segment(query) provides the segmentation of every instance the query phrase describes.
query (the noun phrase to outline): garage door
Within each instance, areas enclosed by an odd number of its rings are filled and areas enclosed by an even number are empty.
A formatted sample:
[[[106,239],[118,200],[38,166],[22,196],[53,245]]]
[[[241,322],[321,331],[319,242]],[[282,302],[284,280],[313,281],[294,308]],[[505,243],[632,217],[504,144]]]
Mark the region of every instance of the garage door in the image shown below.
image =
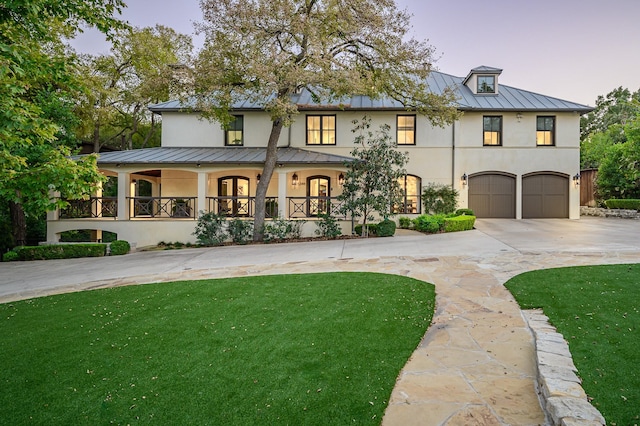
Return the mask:
[[[515,177],[510,175],[496,174],[482,174],[469,177],[469,208],[473,210],[476,216],[480,218],[515,218]]]
[[[569,218],[569,180],[568,176],[564,176],[552,174],[536,174],[532,175],[523,176],[522,184],[523,198],[523,205],[522,214],[523,218]]]

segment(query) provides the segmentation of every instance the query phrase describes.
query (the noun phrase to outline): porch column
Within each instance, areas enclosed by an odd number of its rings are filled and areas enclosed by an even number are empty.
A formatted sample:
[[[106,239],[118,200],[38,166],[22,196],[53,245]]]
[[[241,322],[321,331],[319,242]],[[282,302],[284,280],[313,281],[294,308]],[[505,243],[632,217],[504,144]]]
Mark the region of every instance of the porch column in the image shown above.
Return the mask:
[[[208,209],[206,197],[207,187],[207,178],[208,172],[198,172],[197,201],[196,218],[200,216],[200,212],[207,213]]]
[[[100,183],[94,195],[95,199],[95,202],[92,202],[92,215],[97,218],[102,217],[103,203],[102,197],[103,195],[103,188],[102,183]],[[92,241],[101,242],[103,238],[103,234],[101,229],[91,230],[91,237]]]
[[[118,172],[118,209],[117,220],[129,220],[129,198],[131,194],[130,173],[126,172]]]
[[[287,208],[287,171],[278,170],[278,216],[282,218],[286,218]]]
[[[47,225],[47,231],[46,242],[59,242],[59,235],[52,231],[52,227]],[[50,210],[46,212],[47,219],[47,223],[53,221],[58,221],[59,217],[60,209],[56,209],[54,210]],[[56,199],[60,197],[60,192],[49,191],[49,195],[51,199]]]

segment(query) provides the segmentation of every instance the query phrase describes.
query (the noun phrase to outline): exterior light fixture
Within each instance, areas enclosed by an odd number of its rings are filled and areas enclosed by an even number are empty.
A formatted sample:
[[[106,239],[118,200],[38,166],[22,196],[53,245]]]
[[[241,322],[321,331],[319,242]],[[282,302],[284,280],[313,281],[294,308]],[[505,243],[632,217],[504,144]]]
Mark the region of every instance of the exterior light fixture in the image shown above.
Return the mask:
[[[261,175],[259,172],[256,177],[256,178],[259,183],[261,179]]]
[[[338,183],[340,186],[344,185],[345,181],[345,177],[343,173],[340,173],[338,177]]]
[[[299,182],[297,173],[294,173],[292,176],[292,186],[297,186]]]
[[[462,185],[465,186],[467,185],[468,181],[468,177],[466,173],[464,173],[461,177]]]
[[[580,185],[580,173],[577,173],[577,174],[573,176],[573,182],[576,186]]]

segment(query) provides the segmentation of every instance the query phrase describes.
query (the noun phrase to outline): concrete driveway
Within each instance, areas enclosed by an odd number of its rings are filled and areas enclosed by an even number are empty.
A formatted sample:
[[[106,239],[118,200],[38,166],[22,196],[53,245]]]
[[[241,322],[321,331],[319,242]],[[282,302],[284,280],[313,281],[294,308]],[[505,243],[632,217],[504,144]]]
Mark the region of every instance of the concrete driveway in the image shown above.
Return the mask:
[[[297,262],[314,262],[341,259],[368,259],[389,256],[401,257],[486,256],[517,252],[524,253],[532,252],[553,253],[640,252],[640,222],[626,219],[584,217],[579,220],[552,219],[534,220],[481,219],[476,222],[476,230],[458,233],[430,235],[401,230],[392,238],[357,239],[262,245],[235,246],[135,253],[125,256],[44,261],[0,263],[0,302],[52,293],[56,289],[92,287],[91,282],[97,286],[111,280],[124,280],[139,276],[177,276],[181,273],[214,269],[223,271],[238,267],[253,267],[256,273],[260,273],[261,265],[290,264]]]

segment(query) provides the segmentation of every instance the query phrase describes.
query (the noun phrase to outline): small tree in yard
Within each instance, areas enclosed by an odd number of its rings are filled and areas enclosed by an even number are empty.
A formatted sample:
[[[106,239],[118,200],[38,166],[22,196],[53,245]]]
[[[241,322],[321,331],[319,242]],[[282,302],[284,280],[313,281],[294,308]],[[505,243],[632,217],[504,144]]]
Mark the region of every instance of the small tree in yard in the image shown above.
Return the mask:
[[[433,48],[427,44],[408,37],[411,16],[406,12],[398,10],[393,0],[200,0],[204,18],[198,29],[206,35],[206,43],[195,62],[191,94],[196,95],[191,103],[204,117],[227,123],[232,122],[231,111],[235,105],[257,105],[269,112],[272,123],[271,131],[266,140],[266,155],[261,178],[256,188],[254,241],[263,240],[266,192],[277,163],[277,147],[283,127],[290,126],[298,111],[297,94],[301,88],[311,92],[311,102],[334,102],[337,107],[349,95],[362,95],[374,98],[387,97],[420,114],[425,114],[433,124],[451,123],[458,115],[453,90],[445,90],[440,95],[430,91],[426,81],[432,67]]]
[[[352,217],[363,218],[362,237],[368,237],[367,223],[374,219],[373,213],[378,212],[385,220],[391,215],[394,206],[402,203],[402,193],[398,180],[407,173],[404,168],[408,160],[408,154],[398,151],[389,133],[391,128],[385,124],[376,132],[370,130],[371,120],[366,117],[361,121],[354,120],[355,127],[352,131],[357,134],[354,142],[357,146],[350,153],[356,160],[347,164],[348,170],[346,175],[342,193],[338,198],[343,202],[342,213],[351,213]]]

